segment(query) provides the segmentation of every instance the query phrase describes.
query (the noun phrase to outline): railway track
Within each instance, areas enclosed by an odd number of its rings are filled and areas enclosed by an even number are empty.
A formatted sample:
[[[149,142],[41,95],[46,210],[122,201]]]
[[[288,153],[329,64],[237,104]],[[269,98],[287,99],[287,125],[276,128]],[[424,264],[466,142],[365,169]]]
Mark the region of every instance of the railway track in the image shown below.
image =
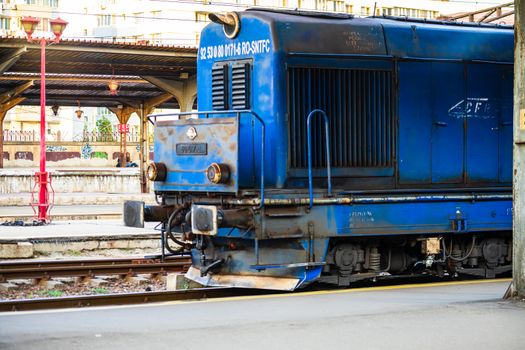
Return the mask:
[[[0,262],[0,282],[3,282],[15,279],[48,279],[58,277],[93,277],[99,275],[125,275],[148,274],[161,274],[175,272],[185,273],[191,264],[190,257],[174,257],[161,261],[160,259],[140,258],[95,259],[69,260],[45,260],[14,262]]]
[[[0,262],[0,282],[18,279],[50,279],[54,277],[89,277],[113,275],[128,276],[139,274],[162,274],[170,272],[184,273],[191,264],[190,257],[173,257],[162,261],[157,258],[129,258],[66,260],[40,260],[9,262]],[[194,289],[171,291],[156,291],[70,296],[7,300],[0,301],[0,312],[71,308],[118,305],[125,305],[174,301],[208,299],[240,296],[284,293],[288,292],[234,288],[198,288]],[[381,285],[414,283],[415,276],[402,280],[396,279],[381,281],[373,285]],[[367,289],[367,284],[355,284],[354,287]],[[427,276],[426,281],[431,282],[436,279]],[[318,286],[314,288],[324,290],[324,287]]]
[[[161,302],[191,300],[197,300],[252,295],[271,294],[276,292],[261,290],[233,288],[201,288],[195,289],[172,291],[142,292],[95,295],[70,296],[57,298],[48,298],[13,300],[0,301],[0,312],[37,310],[86,307],[103,306],[126,305]]]

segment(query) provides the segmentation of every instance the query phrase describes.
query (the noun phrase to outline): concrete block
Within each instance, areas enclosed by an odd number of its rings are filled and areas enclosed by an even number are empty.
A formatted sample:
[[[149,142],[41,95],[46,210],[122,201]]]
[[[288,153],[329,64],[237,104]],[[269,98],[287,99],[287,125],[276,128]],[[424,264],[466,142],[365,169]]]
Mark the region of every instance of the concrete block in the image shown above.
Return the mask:
[[[65,284],[59,281],[53,280],[47,280],[46,282],[45,280],[45,285],[43,287],[46,289],[60,289],[65,287]]]
[[[93,278],[89,280],[89,285],[92,287],[105,287],[110,285],[110,282],[104,279],[97,278]]]
[[[105,275],[101,275],[97,277],[100,279],[105,280],[109,282],[115,282],[120,279],[119,278],[118,276],[112,275],[107,276]]]
[[[74,251],[79,252],[85,250],[93,250],[98,249],[99,245],[97,241],[81,241],[83,242],[73,241],[67,242],[40,242],[34,244],[34,252],[42,254],[49,254],[59,252]]]
[[[15,284],[6,282],[7,283],[0,283],[0,291],[9,291],[17,289],[19,287]]]
[[[200,288],[204,287],[200,284],[188,279],[183,275],[185,274],[178,274],[172,273],[174,274],[168,274],[166,277],[166,289],[169,290],[181,290],[188,289]]]
[[[18,242],[16,243],[0,243],[0,258],[29,258],[33,257],[34,251],[34,247],[32,243],[28,242]]]
[[[16,279],[14,280],[9,280],[9,284],[10,283],[20,286],[27,285],[33,285],[34,283],[32,279]]]
[[[59,278],[54,278],[55,281],[59,281],[59,282],[67,284],[70,283],[75,283],[76,281],[75,277],[57,277]]]
[[[129,246],[127,246],[131,249],[135,249],[156,248],[160,248],[160,239],[141,239],[139,240],[131,240],[127,242],[129,242]]]
[[[151,281],[151,280],[145,277],[141,276],[132,276],[127,279],[129,282],[137,284],[150,283]]]

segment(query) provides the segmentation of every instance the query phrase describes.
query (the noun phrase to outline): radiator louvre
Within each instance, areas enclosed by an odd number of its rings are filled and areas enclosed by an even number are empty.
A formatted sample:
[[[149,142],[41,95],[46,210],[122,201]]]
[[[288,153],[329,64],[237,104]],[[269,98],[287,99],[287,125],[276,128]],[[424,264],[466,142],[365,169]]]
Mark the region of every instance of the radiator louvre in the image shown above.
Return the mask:
[[[391,167],[393,161],[394,137],[394,110],[392,94],[392,72],[384,70],[337,69],[317,68],[294,68],[288,69],[288,107],[290,127],[290,136],[291,168],[307,168],[307,117],[310,111],[317,108],[324,110],[327,114],[330,124],[330,161],[332,167],[350,168],[355,167]],[[312,123],[312,168],[326,168],[326,154],[324,130],[321,116],[316,116]]]
[[[250,67],[249,63],[241,63],[237,64],[232,64],[232,93],[231,91],[232,99],[232,109],[249,109],[249,79]]]
[[[213,110],[228,110],[228,65],[216,65],[212,67],[212,106]]]

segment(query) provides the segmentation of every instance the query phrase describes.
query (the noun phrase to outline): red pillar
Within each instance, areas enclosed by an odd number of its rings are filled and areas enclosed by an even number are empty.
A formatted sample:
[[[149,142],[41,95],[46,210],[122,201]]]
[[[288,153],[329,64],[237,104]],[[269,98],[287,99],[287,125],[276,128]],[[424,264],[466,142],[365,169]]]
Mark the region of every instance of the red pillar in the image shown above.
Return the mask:
[[[46,41],[43,37],[40,42],[41,44],[41,73],[40,96],[41,103],[40,114],[40,170],[36,175],[39,186],[38,220],[45,222],[48,222],[47,214],[49,206],[48,195],[48,182],[49,178],[46,169],[46,118],[45,114],[46,98],[45,80],[46,64],[46,58],[45,51]]]

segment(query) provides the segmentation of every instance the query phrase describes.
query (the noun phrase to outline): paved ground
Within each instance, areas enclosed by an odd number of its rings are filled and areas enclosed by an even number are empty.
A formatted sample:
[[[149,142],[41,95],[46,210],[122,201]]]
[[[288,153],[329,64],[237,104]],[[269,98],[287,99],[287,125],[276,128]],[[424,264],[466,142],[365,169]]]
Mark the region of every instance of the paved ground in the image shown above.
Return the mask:
[[[492,282],[419,288],[385,289],[359,291],[315,292],[303,295],[237,298],[232,300],[170,303],[145,306],[21,313],[0,314],[0,349],[175,349],[306,349],[422,349],[427,350],[442,349],[525,349],[525,304],[500,300],[510,282]]]

